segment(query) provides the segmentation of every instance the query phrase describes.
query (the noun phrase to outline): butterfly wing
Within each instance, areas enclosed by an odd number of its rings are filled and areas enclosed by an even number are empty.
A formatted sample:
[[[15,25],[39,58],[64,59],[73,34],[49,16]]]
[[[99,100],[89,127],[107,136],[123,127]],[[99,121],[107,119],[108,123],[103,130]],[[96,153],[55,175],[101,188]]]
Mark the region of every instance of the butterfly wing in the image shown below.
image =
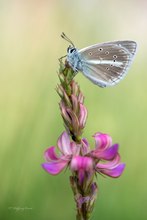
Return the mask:
[[[126,75],[128,68],[129,68],[132,61],[136,52],[137,45],[136,42],[132,41],[114,41],[116,42],[111,42],[93,45],[83,49],[79,50],[80,57],[82,64],[82,73],[95,84],[99,85],[101,87],[111,86],[116,84],[117,83]]]

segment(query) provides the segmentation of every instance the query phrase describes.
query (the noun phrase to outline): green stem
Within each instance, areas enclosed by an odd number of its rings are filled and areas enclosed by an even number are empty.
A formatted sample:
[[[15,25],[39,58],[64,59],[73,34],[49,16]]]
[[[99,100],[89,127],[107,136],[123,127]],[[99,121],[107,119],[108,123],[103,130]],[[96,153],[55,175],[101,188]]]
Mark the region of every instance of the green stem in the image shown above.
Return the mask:
[[[73,79],[75,75],[75,73],[68,64],[66,61],[65,64],[61,61],[60,63],[59,78],[61,84],[57,86],[57,91],[61,99],[60,105],[61,113],[63,119],[64,125],[68,133],[70,133],[71,139],[80,147],[82,147],[82,143],[81,140],[84,127],[80,124],[81,108],[80,109],[81,103],[83,106],[84,98],[84,97],[81,92],[79,86]],[[80,183],[79,180],[78,173],[74,173],[70,178],[70,182],[77,208],[76,219],[77,220],[87,220],[91,217],[90,216],[94,202],[93,195],[92,187],[93,181],[94,176],[89,177],[85,178],[84,183]],[[82,155],[82,150],[81,152],[81,157]]]

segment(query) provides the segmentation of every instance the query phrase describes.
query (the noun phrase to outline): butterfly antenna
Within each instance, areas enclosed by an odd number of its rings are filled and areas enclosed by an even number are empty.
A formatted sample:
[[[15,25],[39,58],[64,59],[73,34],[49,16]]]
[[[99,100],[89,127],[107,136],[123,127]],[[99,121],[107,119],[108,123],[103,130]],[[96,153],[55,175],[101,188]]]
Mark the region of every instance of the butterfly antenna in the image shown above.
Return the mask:
[[[74,47],[75,47],[72,41],[66,36],[64,32],[62,32],[61,37],[68,42]]]

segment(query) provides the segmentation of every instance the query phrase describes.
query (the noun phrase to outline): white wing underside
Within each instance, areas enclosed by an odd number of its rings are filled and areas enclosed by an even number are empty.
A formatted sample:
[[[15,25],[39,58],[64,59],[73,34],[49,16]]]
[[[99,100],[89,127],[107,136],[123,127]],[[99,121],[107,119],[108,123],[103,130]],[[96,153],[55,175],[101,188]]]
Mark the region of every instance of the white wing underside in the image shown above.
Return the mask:
[[[95,84],[99,85],[101,87],[111,86],[117,83],[126,75],[127,71],[131,64],[135,54],[137,45],[136,42],[132,41],[114,41],[116,42],[111,42],[93,45],[80,50],[78,52],[80,55],[80,59],[82,64],[82,68],[81,72],[89,79]]]

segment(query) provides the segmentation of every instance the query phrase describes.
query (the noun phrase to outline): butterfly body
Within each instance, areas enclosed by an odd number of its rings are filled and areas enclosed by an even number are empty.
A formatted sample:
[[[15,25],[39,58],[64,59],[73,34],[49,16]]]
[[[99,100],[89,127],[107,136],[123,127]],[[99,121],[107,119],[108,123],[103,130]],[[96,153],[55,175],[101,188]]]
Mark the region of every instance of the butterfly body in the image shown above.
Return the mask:
[[[73,45],[68,47],[67,52],[67,61],[74,71],[80,71],[91,81],[95,84],[101,87],[113,86],[114,85],[118,83],[126,75],[135,55],[137,46],[136,42],[132,41],[113,41],[115,42],[110,42],[98,44],[93,45],[79,50]]]
[[[70,65],[73,69],[75,71],[81,71],[81,72],[83,71],[82,64],[82,57],[81,59],[80,54],[76,48],[74,47],[69,46],[67,50],[67,60]]]

